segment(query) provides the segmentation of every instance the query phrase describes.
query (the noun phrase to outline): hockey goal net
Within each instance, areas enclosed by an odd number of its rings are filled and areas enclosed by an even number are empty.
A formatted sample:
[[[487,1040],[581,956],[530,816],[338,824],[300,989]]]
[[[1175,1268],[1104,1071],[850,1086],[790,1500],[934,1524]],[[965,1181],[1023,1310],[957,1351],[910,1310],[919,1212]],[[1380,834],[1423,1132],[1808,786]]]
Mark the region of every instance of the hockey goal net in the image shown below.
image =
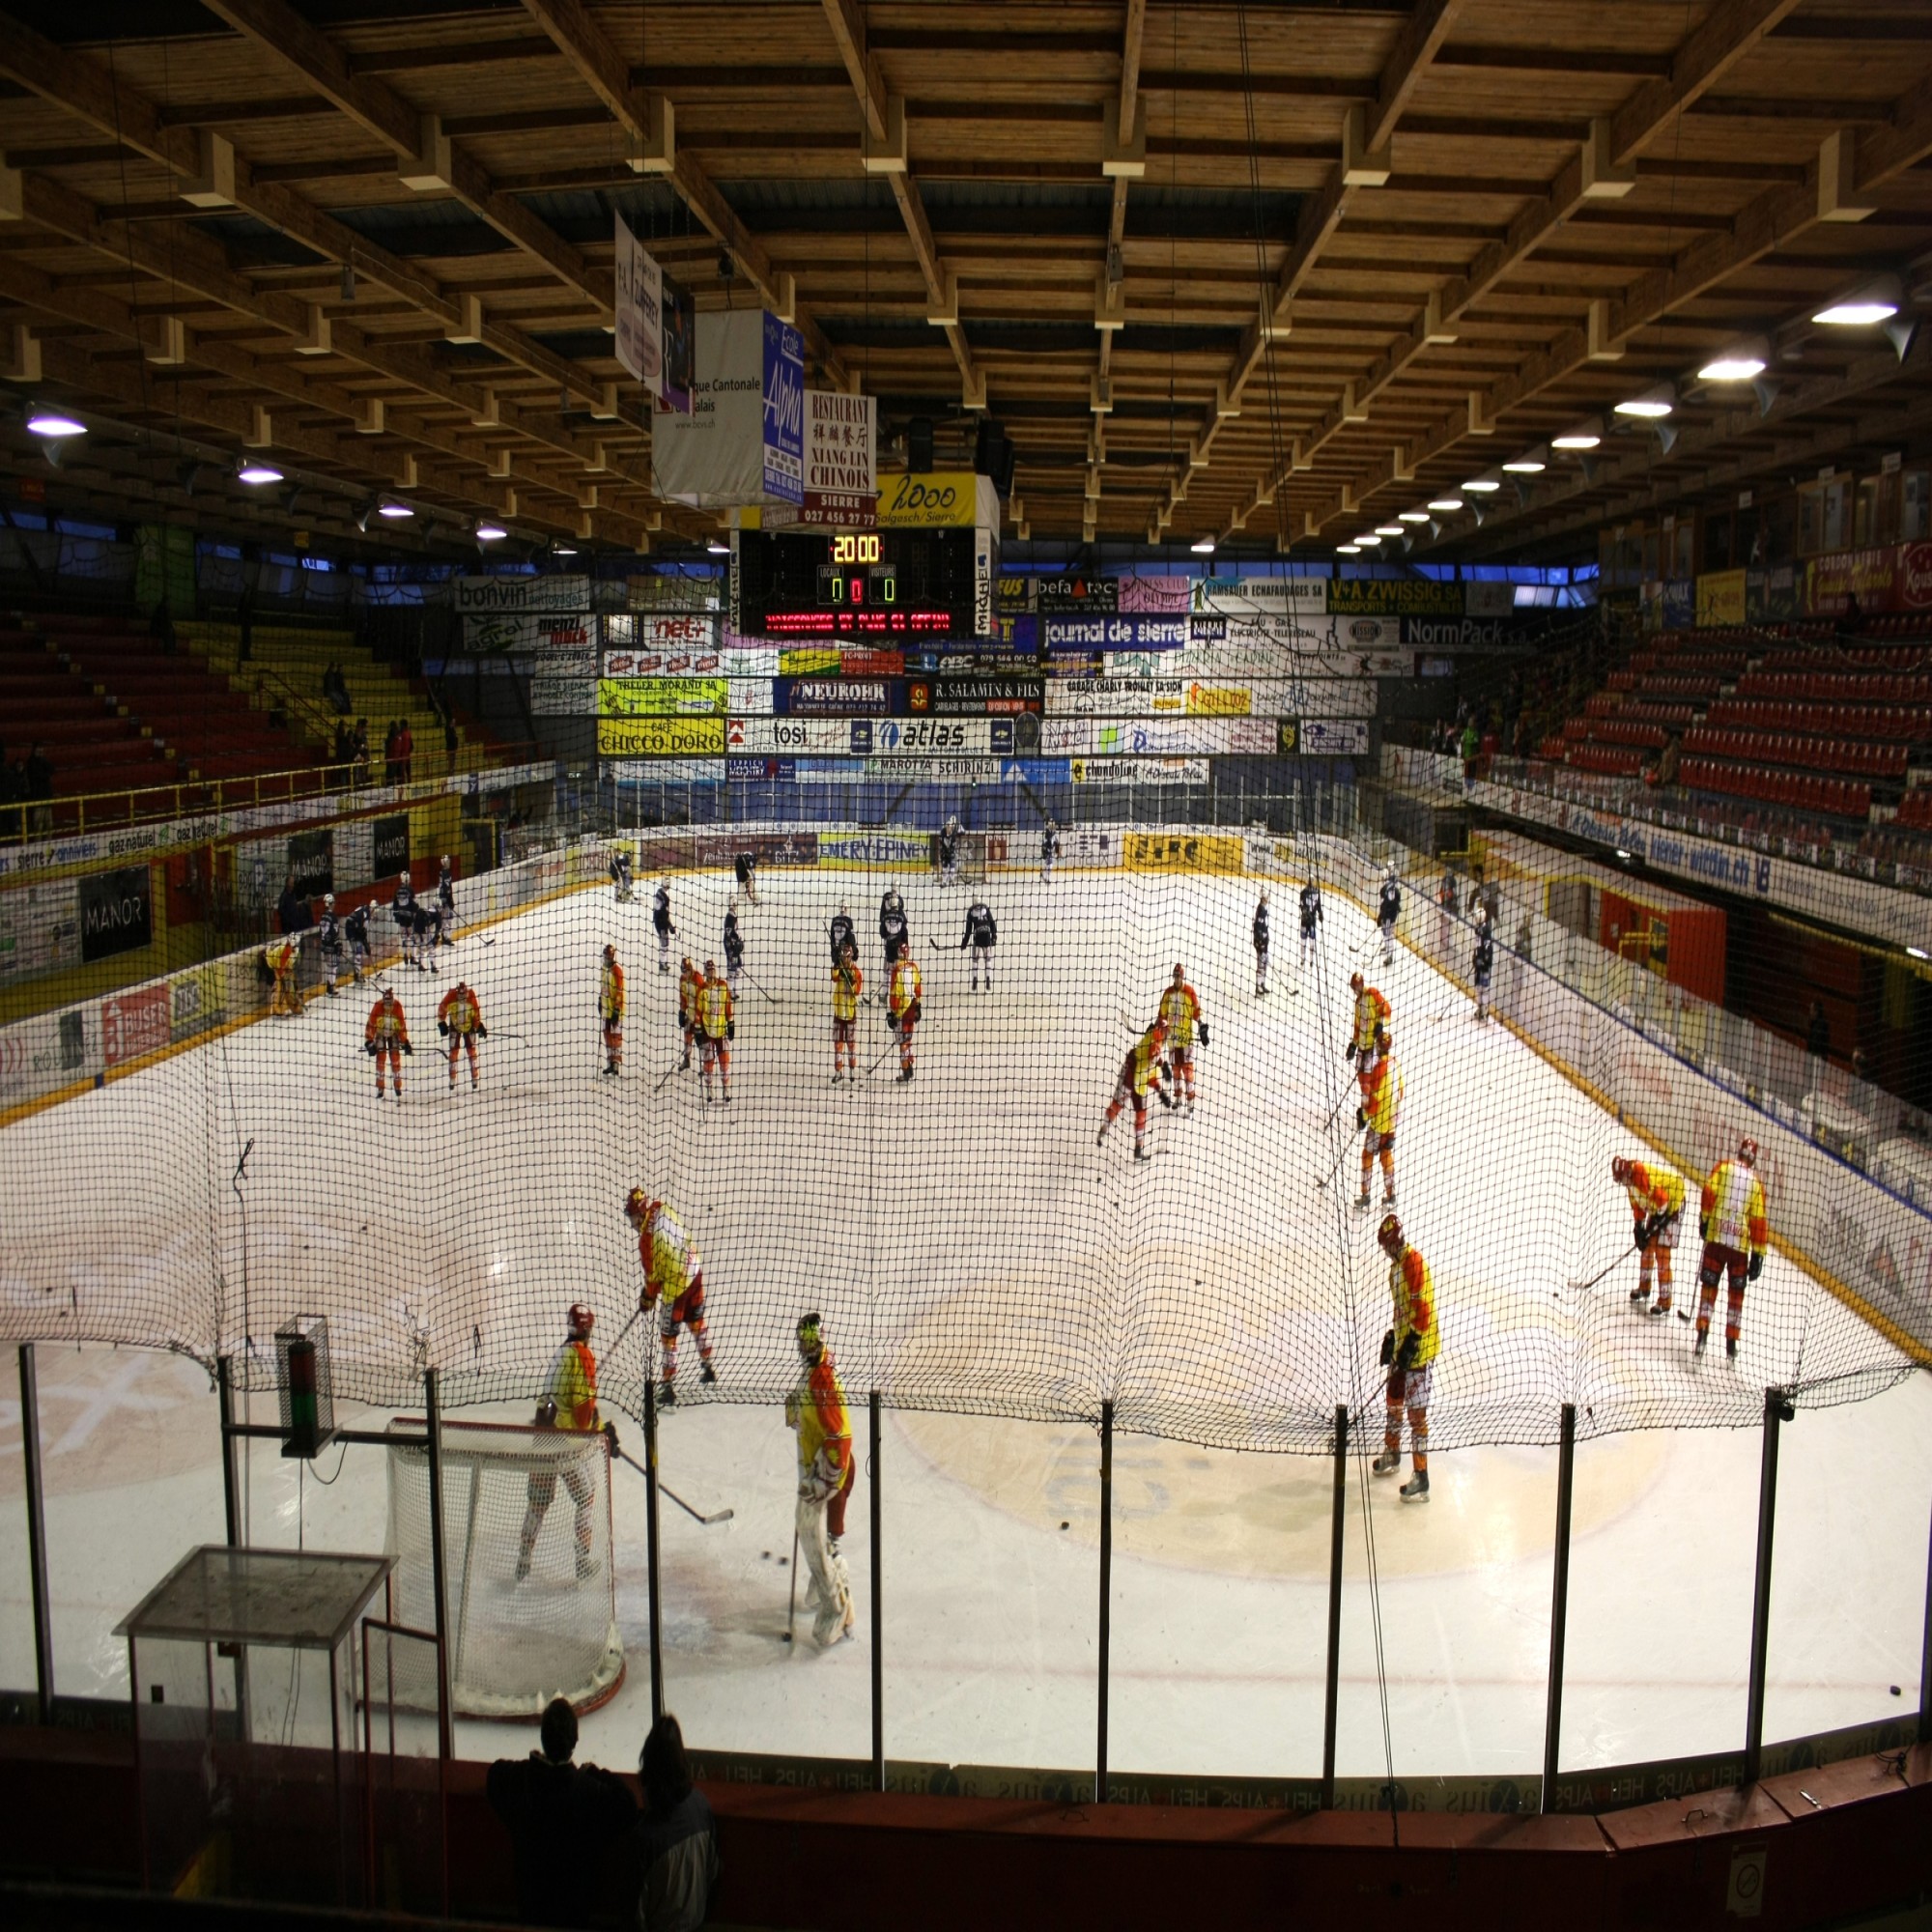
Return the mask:
[[[623,1682],[624,1659],[614,1607],[610,1453],[602,1434],[455,1420],[442,1425],[443,1527],[447,1571],[450,1694],[453,1711],[472,1717],[535,1719],[559,1694],[582,1712],[608,1700]],[[388,1549],[394,1556],[395,1619],[423,1630],[435,1627],[427,1447],[398,1439],[388,1453]],[[397,1702],[434,1708],[435,1683],[406,1684],[398,1674]],[[405,1420],[395,1426],[420,1436],[423,1424]]]
[[[954,852],[954,872],[960,883],[973,884],[984,883],[987,875],[987,834],[963,832],[956,835]],[[947,879],[939,835],[931,837],[931,859],[935,873],[943,884]]]

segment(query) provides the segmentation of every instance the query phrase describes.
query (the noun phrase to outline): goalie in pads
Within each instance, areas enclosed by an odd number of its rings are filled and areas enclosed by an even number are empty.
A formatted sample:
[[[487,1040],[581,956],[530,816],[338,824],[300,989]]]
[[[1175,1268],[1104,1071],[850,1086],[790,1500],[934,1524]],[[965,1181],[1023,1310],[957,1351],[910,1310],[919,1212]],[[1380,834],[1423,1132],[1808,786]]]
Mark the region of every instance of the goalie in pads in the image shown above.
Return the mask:
[[[800,1474],[795,1516],[799,1548],[811,1577],[807,1605],[815,1605],[814,1638],[825,1649],[850,1635],[855,1622],[848,1569],[838,1548],[855,1473],[850,1423],[844,1394],[822,1336],[822,1317],[815,1311],[801,1318],[795,1335],[805,1374],[786,1401],[786,1423],[797,1433]]]
[[[568,1313],[568,1337],[552,1361],[545,1397],[538,1402],[535,1426],[593,1432],[600,1428],[596,1396],[597,1363],[588,1344],[595,1313],[583,1304],[573,1304]],[[560,1473],[573,1503],[577,1580],[584,1581],[593,1576],[593,1484],[581,1468],[565,1464]],[[543,1471],[528,1476],[526,1509],[520,1536],[515,1580],[522,1582],[529,1577],[532,1555],[544,1518],[554,1501],[558,1475]],[[606,1424],[603,1431],[614,1446],[614,1426]]]

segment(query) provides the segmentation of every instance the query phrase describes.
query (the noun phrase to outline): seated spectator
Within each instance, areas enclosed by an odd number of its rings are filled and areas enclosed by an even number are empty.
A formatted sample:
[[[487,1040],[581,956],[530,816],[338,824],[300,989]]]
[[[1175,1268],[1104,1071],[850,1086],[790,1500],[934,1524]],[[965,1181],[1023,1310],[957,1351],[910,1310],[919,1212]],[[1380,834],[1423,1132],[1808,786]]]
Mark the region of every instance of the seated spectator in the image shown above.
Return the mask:
[[[513,1851],[518,1918],[522,1923],[574,1927],[586,1926],[601,1889],[603,1856],[635,1823],[638,1810],[628,1789],[615,1775],[595,1766],[575,1766],[571,1761],[579,1737],[578,1719],[567,1700],[558,1697],[546,1708],[540,1723],[540,1748],[524,1759],[497,1759],[487,1773],[486,1792],[490,1804],[509,1832]]]
[[[653,1725],[639,1756],[646,1814],[633,1832],[630,1847],[638,1889],[636,1922],[639,1932],[697,1932],[707,1921],[720,1869],[715,1825],[708,1802],[692,1784],[678,1719],[668,1713]]]

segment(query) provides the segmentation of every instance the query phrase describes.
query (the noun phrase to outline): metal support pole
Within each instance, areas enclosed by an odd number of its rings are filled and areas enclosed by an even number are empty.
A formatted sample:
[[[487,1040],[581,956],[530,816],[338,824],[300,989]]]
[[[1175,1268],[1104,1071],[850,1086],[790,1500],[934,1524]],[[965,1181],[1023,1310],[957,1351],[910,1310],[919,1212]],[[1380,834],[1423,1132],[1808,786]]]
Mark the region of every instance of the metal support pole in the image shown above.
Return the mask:
[[[882,1626],[883,1576],[881,1466],[882,1403],[880,1392],[874,1388],[869,1397],[870,1489],[869,1493],[871,1609],[872,1617],[871,1698],[873,1780],[875,1791],[886,1790],[883,1694],[883,1630]]]
[[[1113,1457],[1114,1403],[1104,1400],[1101,1406],[1100,1444],[1100,1527],[1096,1768],[1094,1803],[1106,1803],[1107,1794],[1109,1673],[1110,1669]]]
[[[1543,1773],[1542,1810],[1549,1811],[1558,1770],[1567,1624],[1567,1603],[1572,1534],[1576,1405],[1565,1403],[1561,1408],[1553,1566],[1552,1603]]]
[[[1348,1404],[1338,1404],[1335,1408],[1329,1588],[1325,1678],[1321,1804],[1323,1809],[1334,1808],[1339,1699],[1339,1666],[1350,1417]]]
[[[236,1426],[234,1420],[234,1400],[230,1359],[225,1355],[217,1358],[216,1375],[221,1440],[222,1483],[227,1542],[231,1548],[239,1548],[243,1543],[239,1468],[236,1458]]]
[[[1920,1677],[1920,1700],[1918,1730],[1918,1742],[1922,1745],[1932,1742],[1932,1549],[1928,1549],[1928,1566]]]
[[[446,1763],[453,1755],[448,1598],[442,1484],[441,1427],[437,1369],[424,1369],[424,1379],[434,1622],[438,1652],[439,1704],[439,1759]]]
[[[1752,1613],[1746,1737],[1742,1783],[1747,1787],[1759,1781],[1761,1766],[1768,1653],[1768,1632],[1779,1431],[1781,1423],[1792,1419],[1796,1409],[1781,1390],[1768,1388],[1765,1393],[1760,1482],[1760,1499]]]
[[[23,1344],[18,1350],[24,1476],[39,1714],[42,1724],[51,1724],[55,1685],[47,1566],[47,1548],[36,1361],[33,1344]]]
[[[647,1529],[647,1583],[651,1705],[653,1725],[664,1715],[662,1639],[657,1402],[654,1380],[648,1373],[643,1379]]]

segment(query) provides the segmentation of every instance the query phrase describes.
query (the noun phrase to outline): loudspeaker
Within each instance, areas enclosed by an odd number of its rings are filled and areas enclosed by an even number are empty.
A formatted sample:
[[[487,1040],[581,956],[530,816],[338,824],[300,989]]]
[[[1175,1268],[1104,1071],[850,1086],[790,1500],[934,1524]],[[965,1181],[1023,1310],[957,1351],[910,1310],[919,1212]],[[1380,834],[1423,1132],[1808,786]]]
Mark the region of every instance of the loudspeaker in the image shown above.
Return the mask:
[[[908,469],[914,472],[930,472],[934,467],[934,426],[931,417],[916,416],[908,421],[906,434]]]

